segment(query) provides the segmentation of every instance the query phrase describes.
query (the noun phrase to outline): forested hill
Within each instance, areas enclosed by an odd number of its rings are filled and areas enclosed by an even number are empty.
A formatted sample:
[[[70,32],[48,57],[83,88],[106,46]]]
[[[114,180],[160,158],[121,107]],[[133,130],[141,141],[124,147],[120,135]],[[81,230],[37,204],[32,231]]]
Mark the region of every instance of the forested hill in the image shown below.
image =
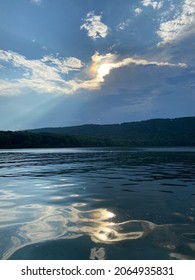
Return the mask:
[[[137,122],[132,122],[119,124],[103,125],[99,125],[89,124],[85,125],[68,127],[56,128],[45,128],[41,129],[31,130],[31,132],[44,132],[65,135],[88,137],[91,137],[100,139],[105,138],[116,142],[120,145],[160,145],[195,145],[195,117],[184,117],[186,118],[164,119],[155,119]]]
[[[14,132],[10,131],[0,131],[0,149],[5,148],[27,148],[72,147],[81,147],[126,146],[134,147],[137,146],[195,146],[195,117],[184,117],[186,118],[166,119],[156,119],[144,121],[118,124],[104,125],[95,125],[93,124],[69,127],[55,128],[46,128],[23,131],[18,131]]]

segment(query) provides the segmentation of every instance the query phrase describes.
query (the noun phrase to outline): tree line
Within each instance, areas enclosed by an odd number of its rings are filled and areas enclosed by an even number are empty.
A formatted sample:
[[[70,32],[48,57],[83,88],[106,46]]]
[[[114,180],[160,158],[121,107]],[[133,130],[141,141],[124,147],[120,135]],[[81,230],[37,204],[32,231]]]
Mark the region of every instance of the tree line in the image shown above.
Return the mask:
[[[59,147],[57,148],[70,147],[109,147],[113,146],[120,147],[151,146],[195,146],[195,117],[185,117],[187,118],[167,119],[156,119],[138,122],[106,125],[97,125],[91,124],[71,127],[57,128],[46,128],[24,131],[0,131],[0,149],[13,148],[52,148]]]

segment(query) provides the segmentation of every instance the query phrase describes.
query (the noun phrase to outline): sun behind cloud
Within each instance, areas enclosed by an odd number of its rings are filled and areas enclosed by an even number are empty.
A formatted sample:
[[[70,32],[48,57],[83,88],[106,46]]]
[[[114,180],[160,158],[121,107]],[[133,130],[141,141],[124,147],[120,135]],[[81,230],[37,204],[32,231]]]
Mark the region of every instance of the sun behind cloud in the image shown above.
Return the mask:
[[[110,64],[106,63],[102,63],[104,64],[99,65],[97,70],[98,76],[98,77],[102,79],[104,77],[110,73],[111,68]]]
[[[111,69],[112,71],[112,66],[116,59],[117,59],[117,55],[112,53],[109,53],[102,55],[97,52],[91,57],[92,61],[90,69],[90,72],[97,82],[100,83],[104,82],[104,77],[110,74]]]

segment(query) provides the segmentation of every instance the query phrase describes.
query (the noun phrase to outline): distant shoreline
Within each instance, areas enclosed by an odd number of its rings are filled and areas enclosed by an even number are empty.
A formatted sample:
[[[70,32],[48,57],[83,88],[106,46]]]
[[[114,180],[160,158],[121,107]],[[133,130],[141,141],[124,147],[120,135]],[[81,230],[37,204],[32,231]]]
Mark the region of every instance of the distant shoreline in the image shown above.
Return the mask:
[[[166,119],[154,119],[146,121],[117,124],[107,125],[93,125],[95,124],[70,127],[54,128],[46,128],[22,131],[0,131],[0,149],[36,148],[71,148],[104,147],[174,147],[187,146],[191,147],[195,146],[195,117],[184,117],[186,118]]]

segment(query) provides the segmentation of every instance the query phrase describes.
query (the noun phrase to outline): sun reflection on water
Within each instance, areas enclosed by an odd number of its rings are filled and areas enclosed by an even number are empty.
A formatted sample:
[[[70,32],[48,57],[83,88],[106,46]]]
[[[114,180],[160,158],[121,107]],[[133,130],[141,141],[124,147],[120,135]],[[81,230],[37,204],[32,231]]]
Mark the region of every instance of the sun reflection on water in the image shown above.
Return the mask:
[[[121,223],[117,223],[113,220],[118,216],[113,211],[102,208],[91,210],[84,210],[86,203],[75,203],[70,206],[60,210],[54,207],[47,207],[47,216],[44,210],[45,215],[41,218],[18,226],[18,233],[17,242],[11,242],[9,250],[4,254],[4,258],[8,258],[16,251],[24,246],[50,240],[65,239],[72,239],[84,236],[89,236],[94,243],[103,243],[107,244],[114,243],[130,239],[137,239],[143,237],[148,230],[154,228],[155,225],[146,221],[128,221]]]
[[[122,222],[116,222],[119,218],[117,214],[112,210],[104,208],[99,208],[91,210],[84,210],[89,206],[85,203],[73,203],[69,206],[60,208],[54,206],[47,207],[47,211],[43,211],[44,215],[40,218],[36,220],[18,225],[17,232],[17,237],[15,234],[11,237],[9,246],[2,259],[8,259],[18,250],[30,244],[35,244],[46,241],[53,240],[73,239],[84,236],[89,236],[92,241],[97,244],[99,243],[104,244],[115,244],[122,241],[139,239],[143,238],[149,234],[154,232],[158,232],[170,230],[171,225],[157,225],[149,221],[141,220],[129,220]],[[101,246],[101,250],[95,247],[97,249],[92,250],[90,254],[90,259],[105,259],[105,251]],[[167,248],[167,250],[175,251],[175,245],[170,243]],[[175,255],[173,251],[171,255]]]

